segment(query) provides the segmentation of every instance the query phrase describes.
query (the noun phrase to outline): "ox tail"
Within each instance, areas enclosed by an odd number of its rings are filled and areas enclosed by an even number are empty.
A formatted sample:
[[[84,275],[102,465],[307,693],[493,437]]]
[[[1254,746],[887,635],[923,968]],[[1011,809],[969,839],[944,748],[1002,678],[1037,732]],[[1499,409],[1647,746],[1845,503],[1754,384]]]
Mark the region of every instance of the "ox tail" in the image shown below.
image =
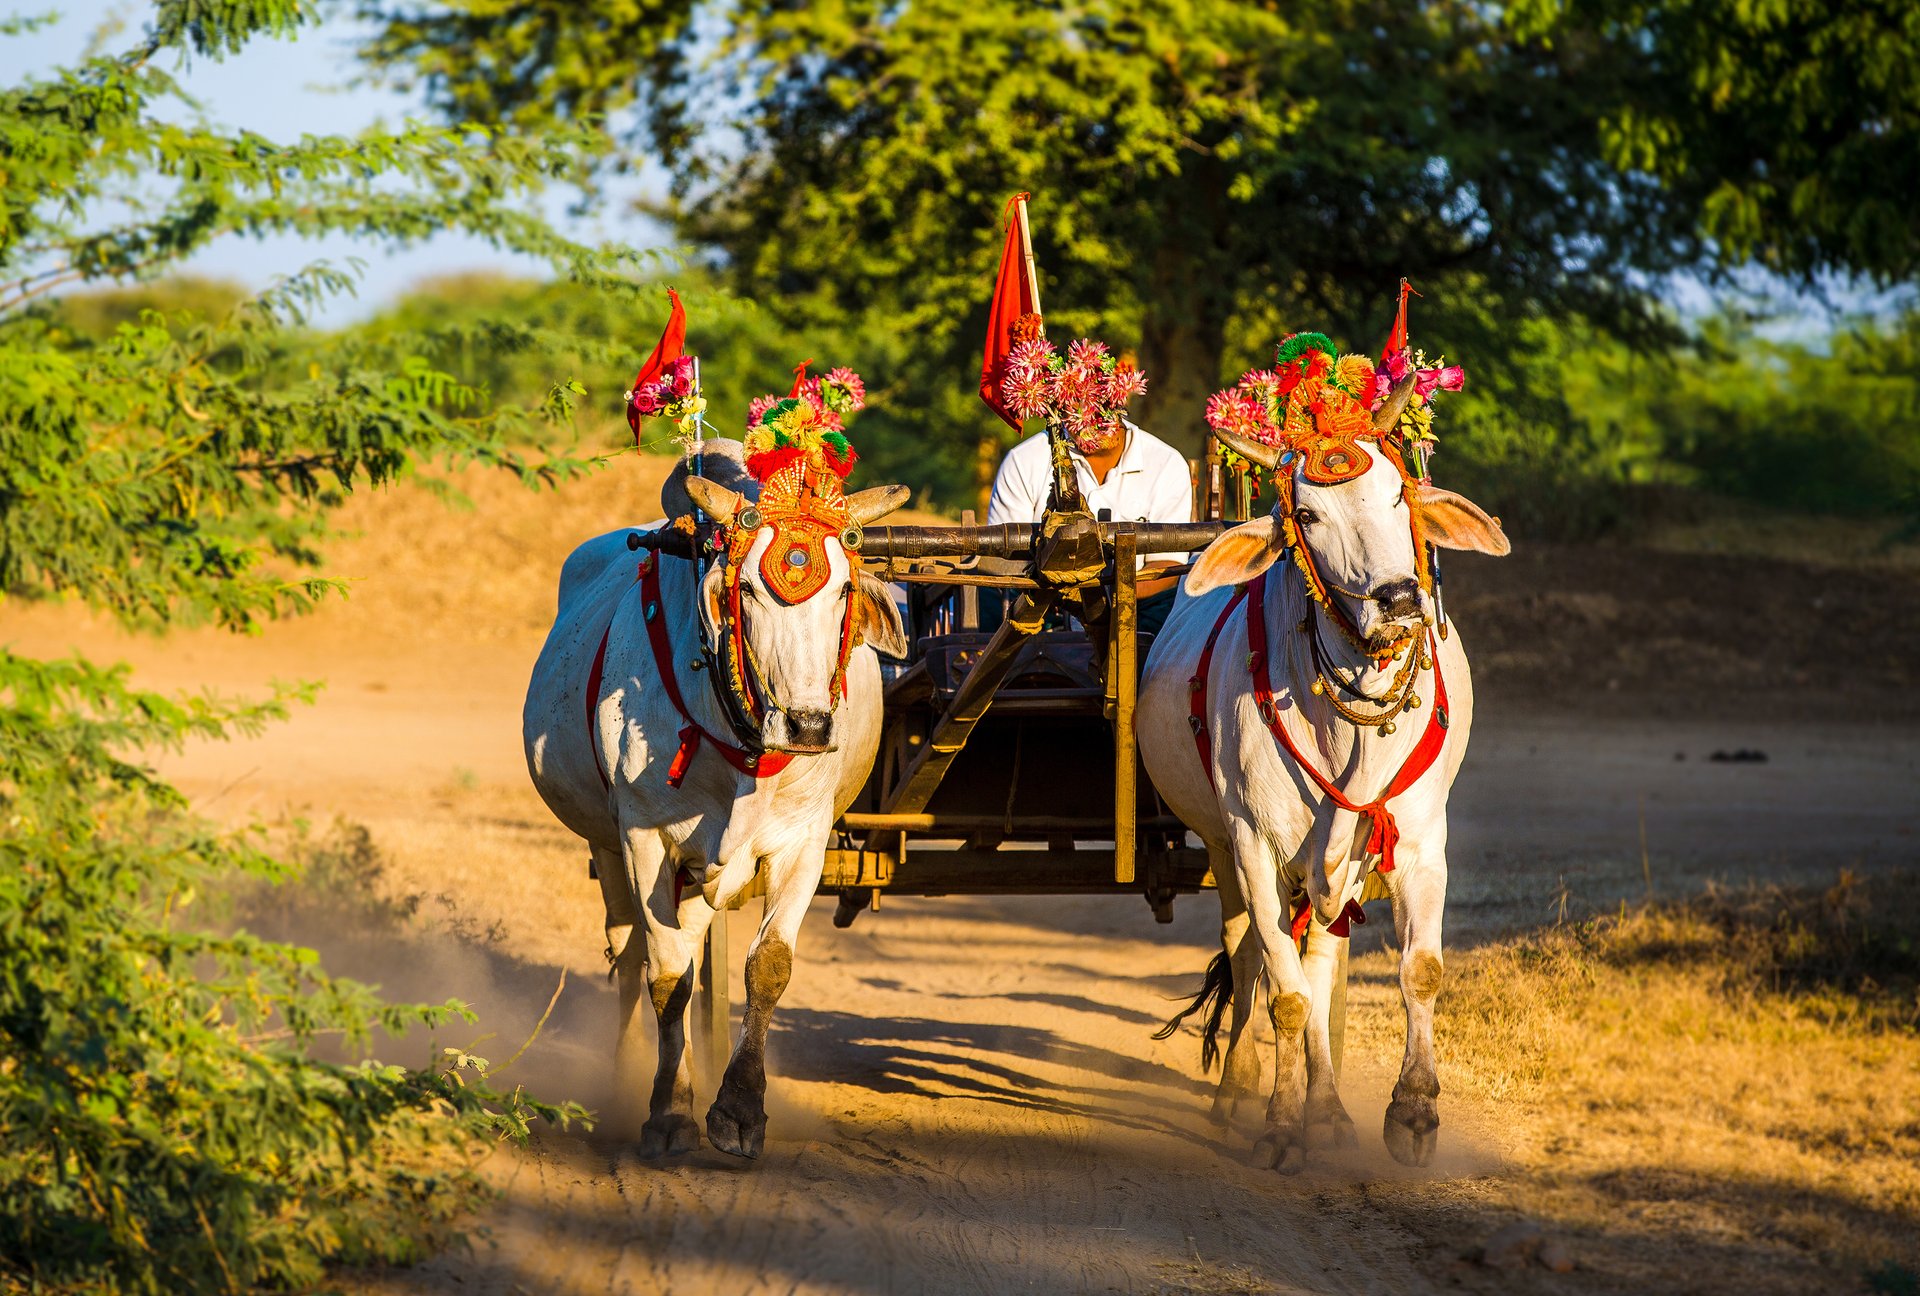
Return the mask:
[[[1207,1010],[1203,1021],[1201,1055],[1203,1071],[1210,1071],[1220,1052],[1218,1041],[1220,1026],[1233,997],[1233,976],[1231,960],[1223,949],[1209,964],[1201,987],[1197,994],[1154,1035],[1154,1039],[1166,1039],[1172,1036],[1186,1018],[1197,1012]]]

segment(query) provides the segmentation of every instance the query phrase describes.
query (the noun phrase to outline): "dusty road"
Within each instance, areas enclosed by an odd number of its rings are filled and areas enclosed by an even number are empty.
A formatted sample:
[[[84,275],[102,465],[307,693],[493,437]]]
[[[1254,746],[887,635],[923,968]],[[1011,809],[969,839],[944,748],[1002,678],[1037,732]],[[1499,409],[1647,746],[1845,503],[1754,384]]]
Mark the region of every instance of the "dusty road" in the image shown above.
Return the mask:
[[[766,1157],[750,1166],[705,1150],[665,1164],[642,1163],[614,1136],[548,1136],[488,1164],[504,1195],[472,1245],[409,1272],[355,1276],[369,1292],[1358,1292],[1664,1289],[1684,1254],[1691,1289],[1735,1288],[1768,1269],[1767,1239],[1689,1233],[1683,1222],[1620,1221],[1656,1242],[1644,1264],[1618,1258],[1564,1275],[1484,1271],[1458,1258],[1515,1213],[1507,1160],[1517,1141],[1539,1138],[1495,1103],[1443,1098],[1442,1156],[1430,1170],[1401,1169],[1381,1149],[1377,1126],[1398,1057],[1398,1004],[1379,954],[1357,961],[1344,1092],[1363,1133],[1359,1151],[1324,1155],[1292,1180],[1243,1166],[1244,1140],[1211,1127],[1192,1034],[1156,1043],[1149,1034],[1194,980],[1214,940],[1211,899],[1182,899],[1165,927],[1138,900],[894,899],[841,933],[817,903],[770,1040],[772,1125]],[[343,817],[369,826],[389,861],[385,885],[491,939],[423,930],[397,945],[326,927],[295,934],[329,954],[329,965],[409,997],[465,997],[483,1020],[436,1043],[491,1035],[499,1057],[524,1040],[564,968],[570,975],[552,1022],[510,1077],[606,1110],[613,1009],[584,852],[552,822],[527,786],[517,739],[519,700],[560,554],[613,506],[604,483],[545,512],[485,495],[477,518],[451,518],[413,502],[365,514],[380,534],[346,550],[342,569],[370,574],[354,601],[249,641],[196,633],[162,643],[126,639],[66,608],[7,609],[0,639],[36,653],[73,645],[134,660],[145,684],[250,691],[270,679],[327,678],[321,702],[252,743],[196,746],[168,767],[211,814]],[[1754,878],[1829,880],[1837,868],[1913,862],[1920,853],[1920,735],[1913,724],[1801,723],[1540,711],[1514,715],[1491,693],[1455,798],[1451,947],[1642,895]],[[757,915],[757,902],[731,919],[737,960]],[[1715,763],[1712,752],[1764,750],[1765,763]],[[1386,922],[1361,929],[1356,952],[1381,948]]]

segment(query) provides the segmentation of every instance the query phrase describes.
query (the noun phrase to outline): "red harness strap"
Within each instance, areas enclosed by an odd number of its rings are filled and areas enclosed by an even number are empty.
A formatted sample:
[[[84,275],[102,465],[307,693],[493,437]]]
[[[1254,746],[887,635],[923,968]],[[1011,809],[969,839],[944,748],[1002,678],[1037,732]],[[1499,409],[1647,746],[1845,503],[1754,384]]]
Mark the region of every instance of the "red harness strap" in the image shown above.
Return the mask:
[[[1332,802],[1344,809],[1366,815],[1372,824],[1365,850],[1380,857],[1379,872],[1389,872],[1395,867],[1394,852],[1400,833],[1386,802],[1407,790],[1430,769],[1443,747],[1449,722],[1446,690],[1439,666],[1438,648],[1429,631],[1430,650],[1434,660],[1435,700],[1425,732],[1396,775],[1376,799],[1358,804],[1343,794],[1294,744],[1281,720],[1271,687],[1263,610],[1263,581],[1253,581],[1248,620],[1250,664],[1257,708],[1268,728],[1293,759]]]
[[[707,733],[690,717],[671,665],[671,648],[662,614],[657,561],[651,554],[639,564],[638,579],[641,589],[644,620],[656,669],[671,704],[685,723],[678,733],[680,746],[668,769],[667,786],[679,788],[703,739],[739,772],[766,779],[782,772],[793,759],[793,753],[751,753]],[[589,675],[586,697],[586,710],[590,744],[603,785],[610,785],[607,772],[601,763],[595,723],[606,655],[612,624],[604,632]]]
[[[1248,598],[1247,616],[1250,670],[1257,709],[1268,728],[1292,759],[1336,806],[1367,816],[1371,827],[1365,850],[1379,856],[1378,871],[1392,872],[1400,830],[1386,802],[1406,791],[1430,769],[1444,745],[1449,722],[1446,690],[1439,666],[1437,643],[1428,635],[1434,662],[1435,702],[1426,728],[1412,753],[1380,795],[1371,802],[1355,803],[1330,781],[1294,743],[1284,727],[1271,685],[1264,615],[1264,576],[1242,587],[1222,611],[1209,636],[1194,677],[1190,681],[1190,723],[1203,769],[1211,779],[1212,765],[1211,741],[1206,725],[1206,691],[1215,644],[1242,595]],[[1329,928],[1335,935],[1347,936],[1350,921],[1365,922],[1361,907],[1351,900]],[[1310,911],[1304,904],[1293,914],[1292,933],[1297,941],[1307,926]]]
[[[1208,637],[1194,675],[1189,681],[1190,695],[1190,726],[1203,772],[1212,781],[1212,743],[1206,720],[1207,691],[1213,655],[1217,642],[1233,612],[1247,596],[1248,586],[1239,587],[1220,613]],[[1302,894],[1297,900],[1291,916],[1291,936],[1297,942],[1303,934],[1310,919],[1310,907]]]
[[[1233,612],[1246,597],[1248,586],[1239,587],[1223,608],[1210,633],[1197,665],[1196,674],[1189,679],[1190,697],[1190,725],[1204,774],[1212,780],[1212,744],[1206,722],[1207,691],[1212,659],[1217,641]]]

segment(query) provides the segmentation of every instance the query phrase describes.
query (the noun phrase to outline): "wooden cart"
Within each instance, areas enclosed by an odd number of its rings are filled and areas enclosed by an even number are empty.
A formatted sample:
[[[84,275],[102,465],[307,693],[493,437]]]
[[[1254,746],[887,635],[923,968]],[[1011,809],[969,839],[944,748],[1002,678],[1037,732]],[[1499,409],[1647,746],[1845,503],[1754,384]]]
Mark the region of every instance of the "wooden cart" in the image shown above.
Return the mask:
[[[1196,485],[1198,523],[1152,524],[1107,521],[1092,515],[1077,485],[1063,434],[1054,431],[1050,509],[1037,525],[881,527],[869,529],[860,548],[871,571],[907,589],[906,628],[912,656],[886,683],[883,733],[874,767],[858,800],[837,823],[820,887],[840,898],[835,924],[843,927],[886,894],[1138,894],[1161,922],[1171,922],[1173,899],[1215,886],[1206,853],[1161,803],[1138,760],[1133,722],[1140,663],[1149,641],[1136,629],[1135,560],[1140,553],[1200,551],[1249,509],[1244,480],[1225,476],[1213,443]],[[699,1027],[716,1078],[728,1054],[726,923],[715,922],[702,970]],[[1345,1016],[1335,1004],[1335,1058]]]

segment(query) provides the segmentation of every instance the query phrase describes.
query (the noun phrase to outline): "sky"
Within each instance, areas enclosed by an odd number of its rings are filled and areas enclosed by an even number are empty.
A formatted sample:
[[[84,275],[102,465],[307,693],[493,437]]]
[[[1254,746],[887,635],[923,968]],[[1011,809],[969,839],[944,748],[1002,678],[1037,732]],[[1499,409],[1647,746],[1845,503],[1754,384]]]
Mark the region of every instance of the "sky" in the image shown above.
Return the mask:
[[[222,61],[198,57],[184,67],[168,68],[218,124],[240,125],[283,143],[309,133],[352,133],[384,122],[394,124],[423,113],[415,97],[373,87],[343,88],[356,72],[350,53],[356,25],[346,17],[302,29],[293,39],[260,39]],[[316,313],[315,323],[337,326],[373,313],[421,279],[476,269],[545,276],[543,262],[497,251],[476,238],[449,233],[415,246],[396,249],[375,240],[348,238],[304,239],[288,236],[254,240],[222,239],[185,262],[182,271],[261,287],[289,271],[321,259],[342,266],[350,256],[366,262],[358,296],[337,298]],[[143,26],[149,5],[123,0],[0,0],[0,14],[43,12],[57,8],[63,17],[51,28],[17,37],[0,37],[0,82],[9,84],[79,59],[103,23],[123,18],[129,29],[108,41],[109,50],[129,44]],[[547,214],[571,237],[592,243],[615,239],[639,246],[659,245],[658,231],[641,217],[612,210],[585,220],[566,216],[563,196],[555,195]]]

